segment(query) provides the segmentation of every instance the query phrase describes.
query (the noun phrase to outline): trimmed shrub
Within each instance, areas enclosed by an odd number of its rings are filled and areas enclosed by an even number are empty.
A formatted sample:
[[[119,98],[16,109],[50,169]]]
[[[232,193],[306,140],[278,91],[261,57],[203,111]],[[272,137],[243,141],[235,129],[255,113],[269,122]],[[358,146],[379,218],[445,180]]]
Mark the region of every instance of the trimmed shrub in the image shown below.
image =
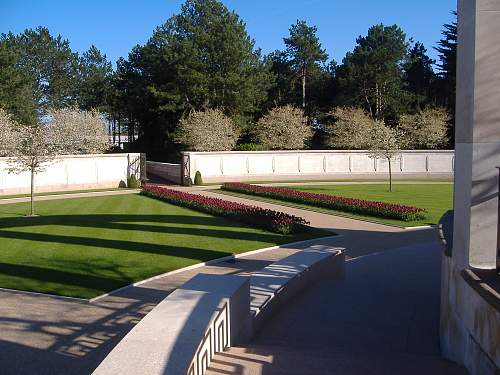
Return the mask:
[[[248,205],[233,202],[217,198],[213,198],[166,188],[155,185],[145,185],[142,190],[141,194],[149,196],[176,205],[207,213],[212,215],[225,217],[278,233],[283,234],[287,234],[306,230],[309,223],[302,218],[285,213]]]
[[[136,189],[140,187],[140,182],[139,182],[134,174],[131,175],[131,176],[127,178],[127,187],[130,188]]]
[[[312,136],[312,130],[307,124],[306,118],[302,109],[296,108],[290,105],[274,108],[258,120],[254,131],[256,140],[262,145],[268,149],[276,150],[295,149],[303,149],[308,141]]]
[[[425,218],[425,210],[416,207],[389,203],[350,198],[339,197],[327,194],[320,194],[304,192],[287,188],[283,188],[253,185],[241,183],[224,183],[220,189],[224,190],[259,196],[267,197],[332,209],[347,212],[400,220],[407,221],[421,220]]]
[[[203,183],[202,176],[200,171],[196,171],[194,181],[194,185],[203,185]]]

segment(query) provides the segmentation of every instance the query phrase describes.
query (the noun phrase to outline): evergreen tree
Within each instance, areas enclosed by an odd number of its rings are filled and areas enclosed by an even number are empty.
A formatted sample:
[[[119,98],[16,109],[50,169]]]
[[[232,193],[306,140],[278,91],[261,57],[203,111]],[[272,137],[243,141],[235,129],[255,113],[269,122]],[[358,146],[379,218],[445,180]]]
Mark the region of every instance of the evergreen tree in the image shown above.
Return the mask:
[[[449,128],[449,147],[454,147],[455,124],[456,76],[457,42],[457,20],[456,22],[457,13],[454,11],[455,20],[449,24],[445,24],[442,32],[443,38],[437,44],[436,50],[439,54],[439,62],[438,66],[439,70],[438,76],[439,78],[436,83],[436,88],[438,104],[447,108],[450,115]]]
[[[405,74],[406,88],[412,95],[413,107],[418,111],[422,110],[426,105],[434,102],[434,96],[433,87],[436,78],[432,66],[436,62],[427,55],[427,51],[423,44],[417,41],[409,51],[407,60],[404,66]]]
[[[143,135],[160,148],[173,139],[172,134],[180,118],[188,112],[219,108],[226,114],[232,117],[241,125],[253,118],[267,97],[267,91],[273,81],[268,65],[263,62],[260,51],[254,48],[254,41],[248,36],[244,24],[234,12],[230,12],[219,0],[187,0],[182,7],[180,13],[172,17],[163,25],[156,30],[146,45],[135,47],[127,61],[123,60],[118,63],[118,86],[122,94],[129,97],[124,101],[132,104],[129,109],[141,124]]]
[[[107,60],[106,55],[102,54],[93,44],[79,59],[78,91],[77,98],[79,107],[86,110],[95,109],[101,112],[108,112],[112,93],[112,79],[113,71],[111,63]]]
[[[447,107],[454,117],[456,85],[456,69],[457,47],[457,23],[456,19],[450,24],[445,24],[442,32],[443,38],[437,43],[439,47],[434,47],[439,54],[439,62],[438,67],[440,71],[438,76],[441,78],[440,87],[440,94],[442,104]],[[457,13],[453,12],[454,16],[456,17]]]
[[[322,47],[319,39],[316,34],[318,29],[314,26],[309,27],[305,21],[297,21],[289,30],[290,36],[283,39],[286,46],[286,52],[290,60],[291,65],[301,80],[302,90],[302,107],[306,108],[306,80],[313,70],[318,70],[318,64],[323,63],[327,60],[328,56],[326,52]]]
[[[277,50],[267,56],[266,59],[270,65],[270,70],[274,77],[275,84],[270,89],[268,95],[269,105],[266,107],[271,108],[295,102],[292,84],[294,73],[292,69],[291,64],[285,52]]]
[[[339,86],[342,92],[338,104],[359,106],[363,106],[375,120],[381,120],[387,117],[395,117],[406,109],[408,97],[403,88],[403,72],[402,65],[406,56],[408,45],[405,34],[397,25],[387,26],[381,24],[370,27],[367,36],[361,36],[356,39],[357,44],[353,51],[346,54],[342,65],[337,70]]]
[[[77,55],[71,51],[68,40],[63,39],[60,35],[56,37],[52,36],[46,27],[38,27],[34,30],[27,29],[19,35],[9,34],[2,34],[0,41],[6,44],[7,48],[13,49],[16,56],[16,65],[32,81],[33,94],[40,114],[45,114],[48,108],[58,108],[74,104],[76,95],[78,66],[78,60]]]
[[[14,120],[22,124],[32,124],[36,123],[37,114],[35,102],[33,96],[33,88],[29,77],[20,69],[16,66],[17,57],[14,49],[10,48],[3,36],[0,42],[0,107],[13,116]]]

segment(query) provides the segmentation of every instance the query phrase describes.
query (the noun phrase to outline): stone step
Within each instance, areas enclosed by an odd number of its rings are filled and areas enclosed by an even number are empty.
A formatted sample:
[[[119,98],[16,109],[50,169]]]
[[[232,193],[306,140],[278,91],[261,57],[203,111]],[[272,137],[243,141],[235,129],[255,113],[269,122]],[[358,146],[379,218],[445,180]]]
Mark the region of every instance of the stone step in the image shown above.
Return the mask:
[[[367,375],[397,375],[401,374],[410,375],[466,375],[467,371],[463,368],[440,357],[405,353],[378,353],[374,352],[364,353],[355,353],[351,351],[317,349],[313,350],[305,348],[293,348],[286,346],[257,346],[253,345],[246,347],[234,347],[225,352],[215,356],[207,375],[233,374],[244,375],[323,375],[327,374],[356,375],[360,374]]]

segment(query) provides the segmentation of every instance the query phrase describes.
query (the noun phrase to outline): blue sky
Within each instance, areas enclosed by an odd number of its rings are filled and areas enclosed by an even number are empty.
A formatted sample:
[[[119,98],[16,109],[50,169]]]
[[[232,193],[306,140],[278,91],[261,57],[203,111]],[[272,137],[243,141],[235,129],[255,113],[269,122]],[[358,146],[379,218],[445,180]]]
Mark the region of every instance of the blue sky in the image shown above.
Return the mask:
[[[305,19],[309,24],[318,26],[318,34],[324,47],[331,57],[340,62],[347,51],[352,50],[357,36],[366,34],[368,27],[376,23],[397,24],[411,37],[424,43],[432,57],[437,58],[432,48],[439,39],[442,25],[452,20],[451,10],[456,9],[456,0],[223,0],[227,7],[235,11],[246,22],[248,32],[262,50],[266,53],[283,48],[283,37],[287,36],[290,25],[298,19]],[[146,42],[155,27],[161,24],[170,16],[178,12],[183,1],[175,0],[0,0],[0,32],[21,32],[26,28],[33,28],[40,25],[47,26],[52,34],[60,34],[69,41],[73,50],[83,52],[93,43],[114,62],[120,57],[125,57],[134,45]]]

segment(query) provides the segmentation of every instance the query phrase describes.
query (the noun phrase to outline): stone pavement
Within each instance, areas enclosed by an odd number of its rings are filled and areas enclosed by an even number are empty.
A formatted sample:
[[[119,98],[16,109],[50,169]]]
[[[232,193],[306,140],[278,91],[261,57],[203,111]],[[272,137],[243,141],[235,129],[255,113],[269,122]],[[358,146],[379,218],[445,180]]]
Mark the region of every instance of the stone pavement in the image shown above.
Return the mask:
[[[441,375],[466,374],[465,369],[441,358],[439,344],[440,259],[442,250],[436,241],[431,241],[350,260],[346,265],[346,278],[340,281],[326,280],[307,290],[272,318],[249,344],[232,348],[215,356],[207,375],[235,374],[240,375],[271,375],[338,374],[347,375],[370,374]]]
[[[273,262],[300,250],[301,246],[285,247],[241,258],[236,261],[207,266],[161,278],[98,300],[93,303],[13,291],[0,290],[0,372],[7,375],[40,374],[89,374],[133,326],[158,303],[178,286],[199,272],[220,274],[235,273],[246,273],[260,269]],[[334,230],[343,236],[318,240],[314,243],[345,247],[348,258],[356,258],[412,244],[416,245],[435,241],[437,235],[434,228],[414,229],[404,229],[266,203],[225,196],[225,198],[280,210],[304,217],[314,226]],[[433,268],[429,273],[435,278],[439,271]],[[380,303],[386,303],[392,296],[381,298]],[[353,306],[358,302],[353,296],[349,303]],[[405,275],[401,274],[402,280],[396,279],[396,283],[404,282]],[[217,194],[209,192],[201,192],[208,195]]]

